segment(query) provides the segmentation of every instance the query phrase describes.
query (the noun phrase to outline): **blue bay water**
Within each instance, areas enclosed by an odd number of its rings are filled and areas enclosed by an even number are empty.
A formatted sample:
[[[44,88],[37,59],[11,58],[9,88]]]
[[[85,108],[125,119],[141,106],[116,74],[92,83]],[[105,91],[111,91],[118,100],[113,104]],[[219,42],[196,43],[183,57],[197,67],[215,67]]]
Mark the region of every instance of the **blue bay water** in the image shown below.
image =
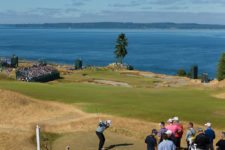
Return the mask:
[[[196,64],[199,66],[200,72],[207,72],[211,77],[215,76],[217,64],[220,56],[225,50],[225,30],[128,30],[118,29],[114,30],[102,29],[95,30],[83,29],[21,29],[13,28],[9,29],[5,28],[0,28],[0,57],[9,56],[15,54],[24,59],[34,60],[45,59],[52,62],[59,63],[73,64],[74,60],[78,58],[82,59],[86,65],[104,66],[115,61],[115,58],[113,54],[116,39],[119,33],[125,32],[129,41],[128,54],[123,62],[133,65],[135,69],[160,73],[174,75],[179,68],[185,68],[188,72],[191,66]]]

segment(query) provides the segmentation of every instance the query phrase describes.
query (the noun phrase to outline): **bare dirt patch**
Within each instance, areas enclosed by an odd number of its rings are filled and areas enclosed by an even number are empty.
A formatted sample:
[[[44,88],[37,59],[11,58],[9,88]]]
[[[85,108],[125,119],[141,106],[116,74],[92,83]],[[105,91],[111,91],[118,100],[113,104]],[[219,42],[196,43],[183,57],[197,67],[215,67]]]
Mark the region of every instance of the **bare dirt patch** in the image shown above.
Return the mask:
[[[200,81],[198,80],[193,80],[186,77],[170,76],[169,75],[157,74],[149,72],[140,72],[140,75],[147,78],[154,78],[158,80],[159,81],[161,82],[157,82],[155,86],[158,87],[179,87],[183,86],[198,85],[200,84]]]
[[[160,74],[150,72],[138,71],[121,71],[120,70],[121,74],[126,74],[128,76],[137,76],[145,78],[151,78],[157,81],[157,82],[154,83],[154,87],[179,87],[186,86],[201,85],[201,84],[200,80],[196,80],[190,79],[186,77],[173,76]]]
[[[225,93],[221,93],[213,95],[212,94],[213,97],[221,99],[225,99]]]
[[[108,80],[93,80],[94,83],[108,85],[115,86],[128,87],[133,87],[127,83],[123,82],[114,81]]]

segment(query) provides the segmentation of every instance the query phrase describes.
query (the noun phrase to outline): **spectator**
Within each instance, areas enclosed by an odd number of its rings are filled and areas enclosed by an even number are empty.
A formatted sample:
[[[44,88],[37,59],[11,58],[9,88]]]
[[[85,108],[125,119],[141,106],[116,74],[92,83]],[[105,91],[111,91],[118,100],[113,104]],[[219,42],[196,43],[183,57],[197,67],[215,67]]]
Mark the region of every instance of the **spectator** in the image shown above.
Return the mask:
[[[221,138],[216,144],[217,150],[225,150],[225,132],[222,132]]]
[[[167,123],[168,123],[165,128],[168,130],[173,131],[174,130],[173,121],[171,118],[169,119],[168,119]]]
[[[172,141],[175,145],[176,141],[175,137],[171,130],[168,130],[164,133],[167,135],[167,139],[171,141]]]
[[[175,145],[172,141],[168,140],[168,138],[166,134],[164,134],[162,135],[163,141],[159,144],[158,149],[159,150],[176,150],[176,146]]]
[[[214,150],[213,143],[214,138],[215,140],[215,133],[213,129],[211,127],[211,122],[210,124],[209,122],[205,124],[206,127],[205,134],[208,138],[209,136],[210,141],[209,148],[210,150]]]
[[[191,122],[189,122],[188,125],[188,129],[186,134],[186,138],[187,146],[188,150],[192,149],[191,148],[191,146],[192,144],[196,133],[193,127],[194,127],[193,123]]]
[[[194,145],[195,143],[196,145],[197,150],[207,150],[210,143],[210,141],[209,137],[204,134],[206,133],[204,133],[202,128],[199,128],[198,130],[198,134],[195,139],[194,141]]]
[[[175,134],[176,142],[175,144],[177,148],[180,148],[182,135],[183,135],[183,125],[179,122],[179,118],[178,117],[174,117],[173,120],[173,131],[172,129],[174,136]]]
[[[145,140],[145,142],[147,145],[147,150],[156,150],[157,148],[157,142],[156,138],[155,138],[157,134],[157,130],[155,129],[153,129],[151,135],[147,136]]]
[[[162,136],[167,130],[165,127],[165,122],[161,122],[160,125],[160,129],[158,135],[159,139],[159,143],[162,142],[163,138],[162,140]]]

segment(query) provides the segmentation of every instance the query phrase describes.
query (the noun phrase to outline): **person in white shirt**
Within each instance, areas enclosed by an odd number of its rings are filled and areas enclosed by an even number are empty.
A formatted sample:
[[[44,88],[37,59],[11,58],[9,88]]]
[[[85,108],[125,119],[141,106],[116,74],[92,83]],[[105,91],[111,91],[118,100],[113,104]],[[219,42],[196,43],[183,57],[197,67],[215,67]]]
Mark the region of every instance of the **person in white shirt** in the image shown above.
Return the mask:
[[[163,134],[162,136],[163,140],[158,146],[158,150],[176,150],[176,147],[174,143],[170,140],[168,140],[168,138],[166,134]]]

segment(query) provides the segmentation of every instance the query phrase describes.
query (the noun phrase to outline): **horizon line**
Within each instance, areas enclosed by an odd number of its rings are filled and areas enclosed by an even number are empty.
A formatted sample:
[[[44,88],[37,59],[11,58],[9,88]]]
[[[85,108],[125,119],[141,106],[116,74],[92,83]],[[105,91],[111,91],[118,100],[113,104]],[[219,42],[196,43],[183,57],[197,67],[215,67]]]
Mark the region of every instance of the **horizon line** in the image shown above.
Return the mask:
[[[105,23],[109,23],[114,24],[112,23],[128,24],[179,24],[177,25],[182,24],[186,24],[201,25],[210,25],[225,26],[225,24],[210,24],[202,23],[186,22],[182,23],[178,22],[180,23],[176,22],[118,22],[114,21],[116,22],[110,21],[106,22],[102,21],[98,21],[94,22],[52,22],[36,23],[0,23],[0,25],[27,25],[32,24],[37,25],[52,24],[94,24]]]

